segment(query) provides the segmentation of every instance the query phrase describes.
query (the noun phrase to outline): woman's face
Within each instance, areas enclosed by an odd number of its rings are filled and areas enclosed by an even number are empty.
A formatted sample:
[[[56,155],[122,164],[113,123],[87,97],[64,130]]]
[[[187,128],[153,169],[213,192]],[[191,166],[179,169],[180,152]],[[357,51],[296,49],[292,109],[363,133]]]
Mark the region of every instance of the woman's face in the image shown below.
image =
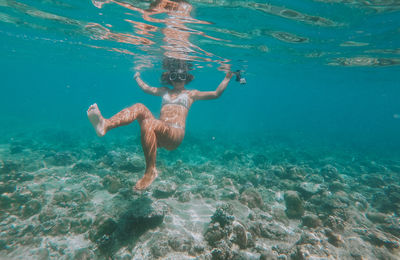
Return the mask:
[[[173,81],[171,82],[174,89],[179,90],[184,89],[185,85],[185,81]]]
[[[174,89],[183,89],[187,80],[188,75],[187,72],[181,69],[179,69],[175,71],[171,71],[169,74],[169,79]]]

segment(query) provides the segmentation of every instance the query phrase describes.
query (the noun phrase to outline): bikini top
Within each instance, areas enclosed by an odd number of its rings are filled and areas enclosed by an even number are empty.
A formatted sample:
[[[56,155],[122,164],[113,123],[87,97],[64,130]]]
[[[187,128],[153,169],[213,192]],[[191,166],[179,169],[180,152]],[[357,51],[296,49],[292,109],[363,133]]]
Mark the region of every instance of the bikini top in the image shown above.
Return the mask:
[[[170,93],[169,95],[168,91],[163,95],[162,100],[162,106],[168,104],[180,105],[185,107],[185,108],[189,109],[189,97],[187,93],[186,92],[179,94],[176,98],[172,99],[171,98]]]

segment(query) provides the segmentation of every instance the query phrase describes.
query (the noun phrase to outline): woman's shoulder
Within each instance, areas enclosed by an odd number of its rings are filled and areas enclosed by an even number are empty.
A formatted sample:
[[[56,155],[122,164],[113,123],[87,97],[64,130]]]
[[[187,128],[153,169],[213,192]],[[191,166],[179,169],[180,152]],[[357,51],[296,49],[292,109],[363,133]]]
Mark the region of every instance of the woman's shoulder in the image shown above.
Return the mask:
[[[159,87],[160,91],[163,95],[166,94],[168,94],[170,89],[168,87],[162,86],[163,87]]]
[[[196,89],[189,89],[184,92],[186,93],[190,96],[192,97],[192,96],[196,95],[199,91]]]

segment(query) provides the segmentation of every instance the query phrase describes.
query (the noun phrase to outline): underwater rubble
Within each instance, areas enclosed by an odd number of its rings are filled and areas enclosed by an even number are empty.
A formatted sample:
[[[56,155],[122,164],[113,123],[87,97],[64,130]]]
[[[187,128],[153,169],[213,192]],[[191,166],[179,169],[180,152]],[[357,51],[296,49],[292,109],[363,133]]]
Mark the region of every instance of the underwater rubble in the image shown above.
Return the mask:
[[[181,147],[172,152],[160,150],[158,154],[159,176],[147,191],[139,192],[132,189],[145,170],[144,159],[138,139],[127,137],[88,138],[65,131],[55,131],[50,134],[21,135],[0,144],[0,259],[222,259],[400,259],[400,159],[376,156],[338,147],[331,149],[314,146],[294,148],[292,143],[279,140],[273,143],[269,139],[232,143],[187,136]]]

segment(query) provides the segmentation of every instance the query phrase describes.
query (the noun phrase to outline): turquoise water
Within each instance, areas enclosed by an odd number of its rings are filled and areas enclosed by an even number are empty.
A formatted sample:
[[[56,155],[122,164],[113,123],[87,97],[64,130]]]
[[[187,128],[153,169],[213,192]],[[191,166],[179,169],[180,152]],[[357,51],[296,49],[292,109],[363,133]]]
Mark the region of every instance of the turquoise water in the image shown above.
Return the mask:
[[[249,180],[265,202],[290,207],[282,198],[271,194],[297,190],[305,202],[310,199],[297,188],[303,182],[320,183],[307,177],[310,172],[323,177],[326,164],[333,165],[343,176],[335,181],[362,186],[342,188],[347,195],[357,190],[371,206],[367,209],[354,208],[360,211],[357,215],[381,212],[391,218],[393,229],[377,227],[397,248],[364,239],[367,246],[381,248],[360,255],[367,259],[395,259],[398,254],[399,207],[398,198],[390,192],[398,188],[400,161],[400,5],[397,0],[370,0],[236,1],[198,0],[190,1],[191,13],[185,16],[171,12],[150,13],[150,1],[63,1],[51,0],[29,1],[0,0],[0,52],[1,56],[0,135],[1,188],[10,185],[15,189],[1,189],[5,211],[1,213],[2,231],[0,238],[0,257],[13,258],[41,255],[58,258],[84,254],[98,258],[105,257],[97,240],[72,230],[49,233],[39,233],[42,240],[28,243],[29,234],[13,235],[9,226],[13,218],[21,218],[20,226],[28,226],[27,219],[39,230],[44,221],[36,223],[39,213],[53,206],[51,194],[63,191],[74,193],[80,183],[94,181],[98,186],[84,189],[93,205],[81,212],[92,212],[93,225],[86,229],[96,229],[101,221],[95,217],[107,211],[93,201],[107,200],[107,188],[105,176],[115,178],[128,191],[143,173],[142,169],[133,172],[121,166],[127,161],[143,162],[137,123],[114,130],[101,139],[96,136],[86,116],[86,109],[96,102],[105,117],[110,117],[122,109],[138,102],[145,104],[155,115],[159,115],[161,99],[143,93],[133,79],[134,72],[140,71],[144,81],[153,86],[161,86],[162,61],[165,56],[181,57],[192,62],[195,79],[188,85],[188,89],[214,90],[224,77],[224,69],[241,70],[248,84],[242,85],[233,79],[221,97],[217,100],[195,102],[188,115],[185,140],[175,152],[159,151],[158,162],[163,171],[154,186],[169,180],[191,192],[193,207],[171,196],[166,202],[172,209],[170,219],[183,218],[199,205],[208,205],[204,211],[199,210],[199,225],[208,225],[218,203],[231,199],[241,201]],[[190,230],[197,241],[204,242],[204,251],[176,250],[171,245],[167,251],[141,251],[134,246],[148,247],[145,242],[164,239],[146,234],[141,242],[118,242],[110,252],[121,257],[125,253],[134,259],[163,257],[177,259],[211,257],[213,248],[222,248],[200,237],[206,234],[196,227]],[[55,182],[54,186],[41,186],[40,211],[25,214],[26,202],[16,202],[12,194],[22,191],[32,194],[48,179]],[[89,250],[82,253],[68,242],[64,253],[47,245],[49,237],[66,236],[66,234]],[[287,178],[277,174],[277,166],[290,173],[293,167],[301,167],[299,177]],[[273,247],[274,243],[254,232],[254,240],[268,244],[276,256],[286,254]],[[228,183],[227,178],[232,181],[238,195],[226,196],[222,183]],[[249,245],[244,259],[261,256],[265,252]],[[135,194],[108,203],[111,208],[143,195]],[[223,195],[214,197],[206,194],[207,186],[217,185]],[[319,216],[324,226],[331,215],[317,210],[305,209]],[[158,235],[181,230],[169,221]],[[354,234],[345,230],[338,231],[327,225],[342,236],[345,245]],[[339,253],[333,257],[345,259],[350,249],[342,245]],[[88,163],[91,170],[71,171],[78,163]],[[193,179],[177,178],[183,169],[193,172]],[[380,207],[376,201],[382,195],[394,199]],[[27,174],[35,179],[22,180],[13,178],[16,173]],[[259,180],[260,171],[277,178]],[[235,215],[249,231],[251,225]],[[334,180],[325,177],[324,183],[329,187]],[[345,219],[349,230],[357,225]],[[113,217],[117,223],[121,213],[116,211]],[[333,239],[326,230],[322,239]],[[272,209],[261,208],[265,212],[274,216]],[[106,158],[119,157],[109,165]],[[77,199],[75,204],[82,205],[89,202]],[[377,178],[384,184],[372,187]],[[294,237],[304,231],[300,229],[291,233]],[[71,182],[58,183],[64,176]],[[70,211],[72,206],[61,206],[57,206]],[[93,179],[83,179],[89,172]],[[197,187],[196,180],[206,188]],[[4,196],[11,197],[10,205]],[[212,200],[204,204],[201,199]]]
[[[193,107],[189,119],[189,132],[202,128],[213,131],[224,127],[242,132],[261,131],[294,132],[336,138],[336,134],[363,142],[390,144],[399,144],[399,70],[399,15],[397,2],[385,1],[331,1],[283,2],[277,1],[265,3],[252,1],[193,1],[192,17],[210,24],[185,23],[192,32],[189,38],[190,43],[204,50],[208,55],[193,47],[190,56],[197,57],[193,73],[197,79],[188,87],[203,90],[214,90],[225,75],[217,70],[221,59],[233,69],[244,69],[248,85],[242,86],[233,82],[219,101],[200,102]],[[1,108],[3,121],[16,120],[23,124],[47,122],[86,127],[86,120],[82,114],[91,102],[97,102],[109,116],[122,108],[136,102],[146,103],[156,114],[159,107],[159,100],[141,93],[132,79],[135,68],[140,67],[144,78],[151,85],[158,86],[163,54],[164,24],[143,20],[140,13],[114,3],[104,4],[100,10],[89,1],[47,1],[31,2],[1,1],[1,43],[3,84]],[[121,43],[115,36],[104,36],[107,31],[152,40],[152,45]],[[142,22],[156,27],[152,35],[143,35],[126,20]],[[145,9],[149,3],[127,2]],[[96,29],[89,29],[88,24],[96,24]],[[131,54],[124,54],[117,51],[126,51]]]

